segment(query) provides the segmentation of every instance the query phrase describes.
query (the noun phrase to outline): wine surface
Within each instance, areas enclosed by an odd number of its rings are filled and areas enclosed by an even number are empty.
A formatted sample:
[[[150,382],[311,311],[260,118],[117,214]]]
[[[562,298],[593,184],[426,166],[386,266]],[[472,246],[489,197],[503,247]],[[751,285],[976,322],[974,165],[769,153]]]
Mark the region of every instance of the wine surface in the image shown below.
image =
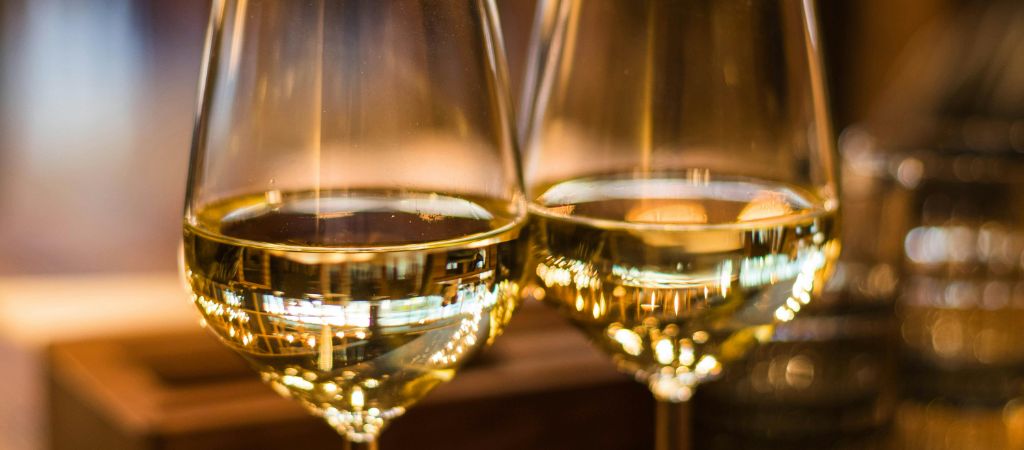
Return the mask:
[[[575,179],[537,190],[542,193],[530,206],[535,223],[532,255],[538,288],[533,294],[562,309],[600,348],[611,354],[619,367],[649,385],[653,393],[663,400],[686,401],[698,383],[718,375],[724,362],[741,357],[756,341],[770,339],[772,323],[791,320],[814,296],[839,250],[834,212],[808,193],[790,186],[751,179],[696,177],[691,174],[665,174],[642,178],[615,176]]]
[[[513,204],[440,194],[368,190],[360,191],[282,192],[276,191],[228,199],[205,206],[186,221],[184,232],[184,271],[193,291],[193,299],[207,327],[260,371],[263,379],[282,395],[295,399],[354,441],[372,440],[390,420],[440,383],[449,379],[470,354],[500,333],[516,305],[526,246],[519,237],[525,217]]]

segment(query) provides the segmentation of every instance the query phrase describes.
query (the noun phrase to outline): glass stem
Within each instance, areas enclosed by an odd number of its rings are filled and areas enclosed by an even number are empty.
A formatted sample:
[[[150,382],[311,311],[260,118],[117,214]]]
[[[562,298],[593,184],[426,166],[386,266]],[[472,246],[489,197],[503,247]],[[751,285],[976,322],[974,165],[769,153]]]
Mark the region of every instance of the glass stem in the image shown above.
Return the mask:
[[[378,445],[379,439],[375,439],[367,442],[354,442],[346,440],[344,450],[380,450]]]
[[[656,427],[655,450],[687,450],[691,449],[690,422],[690,402],[675,403],[661,400],[656,400]]]

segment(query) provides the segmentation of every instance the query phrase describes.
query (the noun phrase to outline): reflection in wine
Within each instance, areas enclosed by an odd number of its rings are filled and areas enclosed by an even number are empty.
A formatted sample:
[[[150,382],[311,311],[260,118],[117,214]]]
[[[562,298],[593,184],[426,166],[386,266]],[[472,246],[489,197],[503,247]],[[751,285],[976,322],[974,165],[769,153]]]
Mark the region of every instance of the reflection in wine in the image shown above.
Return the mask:
[[[597,345],[612,355],[620,368],[648,385],[660,400],[687,401],[697,384],[720,375],[723,363],[741,357],[754,343],[771,338],[771,323],[789,321],[811,301],[839,250],[833,213],[811,195],[791,186],[743,178],[713,177],[705,170],[637,177],[607,176],[572,180],[547,188],[531,208],[536,222],[534,241],[535,274],[542,289],[534,293],[563,310]]]
[[[282,395],[293,398],[355,442],[372,441],[388,423],[441,382],[448,381],[471,354],[501,333],[518,301],[522,216],[508,203],[435,194],[368,190],[324,193],[296,192],[243,196],[215,203],[198,212],[196,222],[185,224],[185,264],[195,303],[207,327],[260,371],[263,379]]]

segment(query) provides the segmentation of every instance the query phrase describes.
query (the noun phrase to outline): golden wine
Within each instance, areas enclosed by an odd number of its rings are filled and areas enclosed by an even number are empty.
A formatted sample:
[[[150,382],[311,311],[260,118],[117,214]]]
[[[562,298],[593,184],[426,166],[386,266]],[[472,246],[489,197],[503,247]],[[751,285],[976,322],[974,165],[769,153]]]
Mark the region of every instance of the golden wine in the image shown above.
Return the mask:
[[[683,175],[664,174],[641,179],[624,176],[585,178],[563,182],[536,192],[543,192],[530,207],[536,223],[533,240],[533,265],[539,288],[533,294],[561,308],[598,346],[612,355],[619,367],[649,385],[658,398],[674,401],[688,400],[695,385],[720,373],[722,362],[740,357],[756,341],[770,338],[772,323],[790,320],[811,300],[839,251],[834,211],[808,193],[794,187],[744,178],[714,178],[694,172]]]
[[[382,427],[441,382],[448,380],[473,351],[500,334],[516,305],[526,245],[519,238],[526,214],[515,204],[475,198],[378,190],[353,191],[285,192],[275,191],[223,200],[190,214],[184,229],[185,273],[206,326],[259,370],[264,380],[283,396],[294,398],[355,442],[373,440]]]

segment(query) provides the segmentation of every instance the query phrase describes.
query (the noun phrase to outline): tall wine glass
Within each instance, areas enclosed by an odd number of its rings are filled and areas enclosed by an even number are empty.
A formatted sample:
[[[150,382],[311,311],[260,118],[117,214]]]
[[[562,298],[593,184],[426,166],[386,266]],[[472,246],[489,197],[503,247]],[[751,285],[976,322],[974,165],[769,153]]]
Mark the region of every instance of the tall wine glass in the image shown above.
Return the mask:
[[[516,305],[526,246],[520,235],[527,213],[511,125],[502,42],[492,1],[371,0],[333,1],[215,0],[212,8],[184,216],[184,270],[205,323],[225,344],[248,360],[274,390],[320,415],[353,445],[374,448],[380,430],[441,382],[449,380],[469,355],[501,333]]]
[[[523,100],[524,171],[531,215],[536,219],[532,265],[539,287],[534,294],[560,309],[625,371],[648,385],[661,405],[659,447],[685,445],[679,427],[666,426],[686,409],[666,407],[670,402],[687,402],[697,385],[718,375],[725,364],[743,356],[750,347],[771,337],[771,324],[790,320],[818,293],[839,250],[836,217],[838,203],[833,137],[830,130],[813,2],[790,0],[545,0],[538,9],[532,52],[532,81]]]

